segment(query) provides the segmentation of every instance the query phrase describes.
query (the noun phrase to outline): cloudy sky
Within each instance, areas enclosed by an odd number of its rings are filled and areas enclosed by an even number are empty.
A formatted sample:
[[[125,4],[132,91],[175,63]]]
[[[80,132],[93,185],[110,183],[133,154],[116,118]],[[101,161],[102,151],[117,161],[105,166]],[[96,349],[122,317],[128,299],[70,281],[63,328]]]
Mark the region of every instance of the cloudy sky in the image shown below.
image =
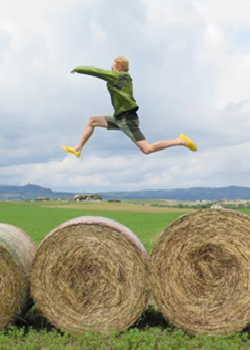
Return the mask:
[[[249,0],[128,0],[124,1],[110,0],[0,0],[0,185],[23,185],[30,183],[48,187],[55,191],[89,192],[205,186],[214,187],[233,185],[250,186],[250,21]],[[183,133],[188,135],[198,144],[198,152],[193,153],[184,147],[174,147],[164,151],[146,156],[122,133],[98,128],[78,159],[62,151],[61,144],[76,145],[89,116],[110,115],[113,111],[105,82],[88,76],[69,73],[75,66],[88,65],[109,69],[114,58],[119,55],[127,56],[130,62],[130,72],[133,78],[135,99],[139,105],[140,127],[149,142],[172,139]]]

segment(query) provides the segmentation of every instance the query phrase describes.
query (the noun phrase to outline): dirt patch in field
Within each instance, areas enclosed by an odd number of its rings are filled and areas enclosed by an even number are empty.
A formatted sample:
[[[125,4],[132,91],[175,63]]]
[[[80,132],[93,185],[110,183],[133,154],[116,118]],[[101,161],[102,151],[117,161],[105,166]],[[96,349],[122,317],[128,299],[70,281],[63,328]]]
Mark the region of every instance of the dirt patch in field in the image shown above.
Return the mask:
[[[172,208],[156,207],[149,205],[126,204],[120,203],[121,204],[97,203],[92,203],[88,204],[88,203],[84,204],[80,203],[81,204],[54,204],[43,206],[46,207],[57,208],[64,209],[62,208],[68,209],[91,210],[95,210],[125,212],[132,212],[155,213],[187,213],[194,212],[196,209],[182,208]]]

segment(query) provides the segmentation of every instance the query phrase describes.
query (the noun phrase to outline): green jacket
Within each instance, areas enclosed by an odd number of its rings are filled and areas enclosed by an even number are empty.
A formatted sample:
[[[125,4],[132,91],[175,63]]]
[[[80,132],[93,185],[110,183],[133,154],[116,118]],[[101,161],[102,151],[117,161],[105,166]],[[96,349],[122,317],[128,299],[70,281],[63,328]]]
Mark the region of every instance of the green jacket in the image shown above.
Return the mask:
[[[109,70],[100,69],[95,67],[88,67],[82,66],[80,67],[76,67],[75,70],[78,73],[94,76],[107,82],[107,87],[111,97],[111,101],[114,108],[114,115],[115,117],[124,112],[134,109],[138,109],[138,106],[133,95],[133,89],[132,78],[128,72],[124,72]]]

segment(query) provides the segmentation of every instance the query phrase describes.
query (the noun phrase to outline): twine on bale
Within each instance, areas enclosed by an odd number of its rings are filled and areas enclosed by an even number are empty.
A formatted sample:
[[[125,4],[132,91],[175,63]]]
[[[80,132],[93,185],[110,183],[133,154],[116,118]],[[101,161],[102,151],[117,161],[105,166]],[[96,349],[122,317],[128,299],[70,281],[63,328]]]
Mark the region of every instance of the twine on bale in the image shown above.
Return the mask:
[[[230,210],[222,209],[216,210],[208,209],[180,217],[167,227],[158,238],[151,255],[151,284],[155,299],[165,318],[169,320],[172,324],[191,333],[205,333],[211,335],[219,334],[223,335],[241,330],[250,324],[250,217],[246,215]]]
[[[35,243],[33,241],[24,231],[19,228],[12,225],[0,223],[0,329],[2,329],[17,318],[23,315],[31,305],[29,295],[29,278],[32,262],[35,255],[36,249]]]
[[[146,251],[136,236],[126,227],[108,218],[87,216],[73,219],[61,225],[55,229],[43,240],[38,249],[33,265],[31,279],[31,292],[37,306],[46,318],[56,327],[70,333],[77,333],[90,328],[95,331],[108,333],[114,330],[121,331],[132,325],[140,316],[146,306],[149,295],[148,280],[148,259]]]

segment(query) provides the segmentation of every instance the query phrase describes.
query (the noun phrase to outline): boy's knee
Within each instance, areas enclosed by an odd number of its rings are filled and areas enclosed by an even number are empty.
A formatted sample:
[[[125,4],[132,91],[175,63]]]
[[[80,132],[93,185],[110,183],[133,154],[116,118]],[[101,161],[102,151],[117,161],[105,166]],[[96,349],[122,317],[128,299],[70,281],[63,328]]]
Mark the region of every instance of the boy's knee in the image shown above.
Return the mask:
[[[95,117],[90,117],[88,123],[89,125],[94,126],[95,126],[96,120],[95,122]]]

